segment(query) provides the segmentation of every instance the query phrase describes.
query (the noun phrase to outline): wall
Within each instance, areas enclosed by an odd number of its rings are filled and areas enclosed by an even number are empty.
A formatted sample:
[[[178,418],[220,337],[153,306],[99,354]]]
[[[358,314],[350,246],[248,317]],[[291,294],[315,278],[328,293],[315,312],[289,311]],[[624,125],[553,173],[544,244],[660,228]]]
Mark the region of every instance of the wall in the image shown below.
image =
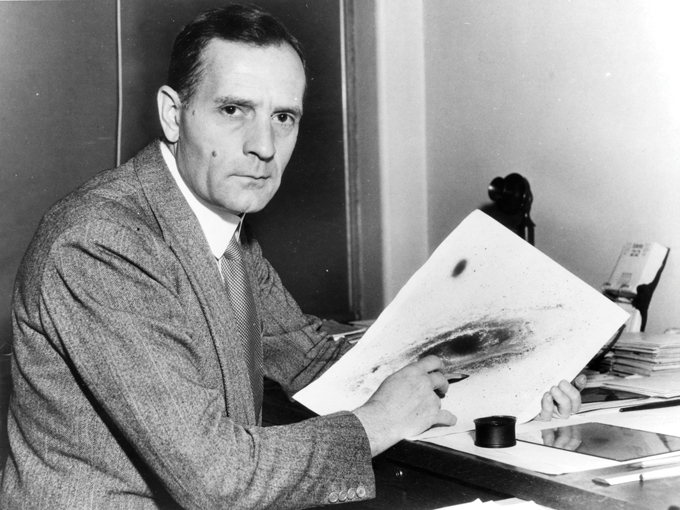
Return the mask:
[[[413,2],[423,6],[422,32],[417,21],[406,37],[422,39],[425,82],[426,224],[428,251],[432,251],[468,213],[488,202],[485,190],[493,177],[519,171],[529,179],[535,198],[532,216],[536,224],[536,246],[596,289],[607,279],[624,243],[657,241],[671,248],[671,255],[650,307],[649,332],[680,325],[680,298],[674,290],[680,275],[680,203],[674,195],[680,184],[680,46],[676,28],[680,23],[677,2],[637,0],[553,0],[541,2],[524,0],[430,0]],[[401,112],[380,128],[390,131],[409,128],[414,117],[409,105],[423,100],[416,88],[409,99],[390,100],[389,91],[382,93],[381,109]],[[397,38],[406,27],[378,19],[378,38]],[[396,163],[382,176],[396,182],[409,176],[411,168]],[[392,290],[407,281],[404,276],[385,274]],[[403,150],[401,144],[387,140],[380,153]],[[403,47],[387,48],[396,67]],[[418,75],[420,71],[401,66],[401,72]],[[410,253],[421,254],[421,246],[414,246]],[[388,291],[385,302],[395,295]]]
[[[380,153],[380,167],[383,237],[382,241],[383,257],[384,290],[385,296],[395,296],[403,283],[428,255],[427,180],[425,77],[423,54],[423,4],[418,0],[377,0],[376,5],[377,48],[378,111]],[[397,173],[398,179],[392,178]]]
[[[626,241],[657,241],[671,248],[671,255],[653,299],[647,330],[656,332],[680,324],[680,297],[674,292],[680,276],[680,202],[674,194],[680,187],[680,39],[676,28],[680,22],[680,5],[675,1],[615,0],[488,1],[434,1],[425,2],[428,148],[430,242],[433,247],[473,208],[483,203],[485,188],[493,177],[515,171],[524,174],[532,184],[537,247],[597,289],[608,278],[621,249]]]

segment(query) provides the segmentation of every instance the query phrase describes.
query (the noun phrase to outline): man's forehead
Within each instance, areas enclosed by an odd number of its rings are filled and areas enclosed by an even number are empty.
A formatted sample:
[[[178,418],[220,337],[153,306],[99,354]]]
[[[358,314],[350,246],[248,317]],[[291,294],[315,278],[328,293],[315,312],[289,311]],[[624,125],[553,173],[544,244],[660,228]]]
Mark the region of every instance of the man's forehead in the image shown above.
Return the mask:
[[[201,56],[202,64],[198,89],[211,96],[238,93],[234,88],[246,91],[269,91],[285,97],[287,101],[293,101],[301,107],[306,85],[305,71],[300,58],[293,48],[287,44],[262,46],[213,38],[206,46]]]
[[[306,83],[305,69],[299,56],[291,46],[286,43],[261,46],[252,44],[218,39],[213,39],[204,47],[201,57],[203,72],[212,71],[226,76],[235,75],[251,76],[257,79],[270,78]]]

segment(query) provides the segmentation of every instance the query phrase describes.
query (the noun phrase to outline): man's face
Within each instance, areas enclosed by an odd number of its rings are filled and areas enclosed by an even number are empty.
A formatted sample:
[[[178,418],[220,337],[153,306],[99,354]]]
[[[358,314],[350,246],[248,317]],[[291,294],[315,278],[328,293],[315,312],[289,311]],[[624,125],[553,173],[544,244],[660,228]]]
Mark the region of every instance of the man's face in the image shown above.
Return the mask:
[[[192,98],[180,111],[179,136],[175,151],[179,172],[193,193],[208,204],[236,214],[259,211],[268,203],[278,189],[283,172],[290,158],[296,142],[302,110],[302,101],[305,88],[305,74],[300,58],[289,45],[260,47],[214,39],[205,48],[203,54],[203,73]]]

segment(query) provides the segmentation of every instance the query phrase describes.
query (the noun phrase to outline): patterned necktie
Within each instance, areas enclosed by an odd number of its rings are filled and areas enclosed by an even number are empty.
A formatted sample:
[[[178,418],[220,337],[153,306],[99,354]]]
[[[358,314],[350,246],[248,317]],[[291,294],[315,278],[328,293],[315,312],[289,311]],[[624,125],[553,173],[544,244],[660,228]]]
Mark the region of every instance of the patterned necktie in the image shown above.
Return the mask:
[[[235,317],[249,371],[251,386],[255,402],[255,417],[259,419],[262,402],[263,380],[261,334],[252,290],[245,269],[241,248],[237,240],[238,231],[231,240],[224,254],[219,260],[223,276]]]

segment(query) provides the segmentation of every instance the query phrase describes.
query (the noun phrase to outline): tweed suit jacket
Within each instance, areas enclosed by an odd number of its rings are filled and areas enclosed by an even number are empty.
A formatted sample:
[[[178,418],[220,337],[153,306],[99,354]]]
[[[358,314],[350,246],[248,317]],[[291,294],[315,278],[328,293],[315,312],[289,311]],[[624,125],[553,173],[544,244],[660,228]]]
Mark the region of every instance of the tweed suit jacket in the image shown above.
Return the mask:
[[[346,411],[284,427],[261,427],[255,414],[249,379],[227,293],[219,278],[217,266],[198,223],[164,163],[157,140],[120,168],[104,171],[57,204],[46,214],[25,256],[18,274],[13,303],[14,345],[12,365],[13,389],[8,422],[11,452],[2,478],[1,508],[135,509],[168,508],[299,508],[337,501],[339,493],[372,498],[375,492],[368,439],[357,417]],[[291,393],[305,386],[341,355],[342,348],[318,332],[319,320],[303,315],[252,237],[244,240],[244,257],[263,329],[264,372]]]

